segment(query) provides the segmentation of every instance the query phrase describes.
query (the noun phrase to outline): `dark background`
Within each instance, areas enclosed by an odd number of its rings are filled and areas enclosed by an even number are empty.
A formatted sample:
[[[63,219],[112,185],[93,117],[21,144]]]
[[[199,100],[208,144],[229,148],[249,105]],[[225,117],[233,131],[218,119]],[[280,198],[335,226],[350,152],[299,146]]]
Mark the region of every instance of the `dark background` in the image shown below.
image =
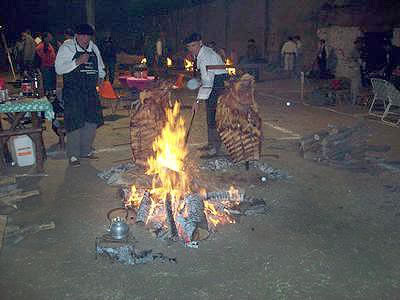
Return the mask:
[[[5,34],[10,41],[14,41],[22,31],[28,28],[33,32],[31,33],[49,31],[56,35],[62,33],[64,29],[69,27],[73,28],[78,24],[86,22],[86,0],[8,0],[0,2],[0,24],[6,28]],[[143,18],[155,15],[165,14],[169,11],[178,7],[186,7],[196,5],[200,3],[210,2],[210,0],[96,0],[95,5],[96,29],[101,30],[109,29],[115,32],[119,32],[126,31],[135,33],[144,31],[149,29],[143,26]]]

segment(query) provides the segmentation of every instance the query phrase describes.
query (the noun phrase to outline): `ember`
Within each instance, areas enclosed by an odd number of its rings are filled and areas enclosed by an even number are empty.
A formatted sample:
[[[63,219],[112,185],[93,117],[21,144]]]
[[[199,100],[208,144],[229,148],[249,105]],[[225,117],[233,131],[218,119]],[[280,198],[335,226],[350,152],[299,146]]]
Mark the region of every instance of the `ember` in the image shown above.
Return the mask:
[[[154,155],[148,158],[146,174],[152,176],[152,187],[141,193],[134,184],[131,188],[130,197],[126,204],[137,209],[136,222],[142,222],[152,229],[156,228],[159,236],[164,236],[167,231],[169,238],[179,238],[186,243],[206,238],[209,231],[214,229],[218,224],[235,223],[234,219],[226,209],[239,202],[241,198],[238,191],[233,188],[222,197],[218,198],[212,193],[207,193],[204,189],[200,191],[195,190],[191,177],[185,168],[185,161],[188,151],[185,141],[186,130],[184,121],[180,114],[180,105],[177,101],[172,109],[166,109],[166,123],[160,134],[153,142]]]

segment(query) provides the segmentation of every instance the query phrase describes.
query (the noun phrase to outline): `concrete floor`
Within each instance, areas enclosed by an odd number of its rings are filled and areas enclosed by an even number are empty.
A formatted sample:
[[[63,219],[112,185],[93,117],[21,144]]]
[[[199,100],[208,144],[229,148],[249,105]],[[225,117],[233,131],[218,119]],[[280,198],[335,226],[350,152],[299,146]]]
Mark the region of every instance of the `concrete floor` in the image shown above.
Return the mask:
[[[399,174],[387,171],[357,172],[325,166],[301,158],[296,151],[297,137],[325,128],[330,124],[351,126],[364,117],[367,108],[333,107],[336,111],[303,105],[299,99],[298,84],[294,79],[256,83],[256,97],[264,124],[263,154],[279,154],[279,159],[263,156],[264,161],[289,173],[293,178],[262,183],[256,175],[242,171],[234,173],[209,173],[208,177],[241,183],[250,194],[264,198],[267,203],[273,203],[273,209],[266,215],[242,218],[240,223],[220,227],[218,232],[200,244],[200,249],[186,249],[177,243],[169,245],[154,238],[142,228],[135,226],[131,228],[140,248],[151,248],[178,259],[178,264],[161,263],[133,266],[114,264],[105,259],[94,260],[94,238],[104,232],[107,210],[120,205],[116,187],[107,186],[95,173],[130,157],[129,148],[113,146],[129,142],[128,126],[129,120],[126,110],[118,111],[116,117],[98,130],[95,146],[99,150],[100,161],[85,163],[79,168],[70,168],[65,160],[58,156],[50,156],[44,165],[48,177],[19,178],[19,185],[25,189],[40,188],[41,196],[23,202],[21,207],[9,217],[9,224],[38,224],[55,221],[55,230],[39,232],[14,245],[4,245],[0,257],[0,299],[278,299],[398,299],[400,292],[400,233],[400,187]],[[399,130],[368,119],[371,144],[391,144],[392,150],[386,155],[389,160],[400,160]],[[194,145],[205,142],[205,117],[203,108],[194,122],[190,143],[195,157]],[[45,142],[49,152],[54,153],[57,138],[49,129],[45,134]],[[195,95],[188,91],[180,91],[175,95],[189,106]],[[29,171],[14,168],[9,173],[19,173]],[[186,109],[182,111],[187,121],[191,111]],[[110,119],[110,109],[104,113]],[[285,105],[289,99],[291,106]]]

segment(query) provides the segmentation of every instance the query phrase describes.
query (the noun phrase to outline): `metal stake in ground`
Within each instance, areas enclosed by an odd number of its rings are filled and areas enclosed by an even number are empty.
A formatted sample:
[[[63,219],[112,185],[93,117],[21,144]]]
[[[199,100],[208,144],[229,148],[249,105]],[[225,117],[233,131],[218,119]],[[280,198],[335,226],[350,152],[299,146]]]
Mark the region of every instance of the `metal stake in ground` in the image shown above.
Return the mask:
[[[196,113],[196,109],[193,109],[192,112],[191,118],[187,132],[185,138],[185,145],[187,144],[190,133],[194,118]],[[198,99],[196,104],[200,103],[199,102]]]

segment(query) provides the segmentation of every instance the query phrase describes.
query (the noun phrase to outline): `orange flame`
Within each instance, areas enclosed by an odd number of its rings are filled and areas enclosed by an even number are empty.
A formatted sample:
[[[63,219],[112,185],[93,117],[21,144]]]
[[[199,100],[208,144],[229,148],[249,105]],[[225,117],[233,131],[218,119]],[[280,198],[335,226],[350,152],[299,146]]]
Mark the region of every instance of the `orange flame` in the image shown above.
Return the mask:
[[[215,227],[219,224],[235,223],[235,220],[226,212],[220,212],[216,209],[214,205],[208,201],[204,201],[204,211],[206,215],[207,219],[208,222],[212,224]]]
[[[132,185],[131,190],[130,196],[128,202],[127,200],[127,205],[129,205],[135,207],[139,207],[141,200],[138,193],[135,185]]]
[[[150,191],[152,201],[146,223],[153,222],[166,224],[165,200],[170,194],[173,215],[175,219],[179,215],[185,218],[188,216],[188,206],[185,204],[184,197],[191,192],[189,175],[185,172],[184,163],[188,150],[185,141],[185,134],[186,132],[185,123],[180,113],[180,103],[176,101],[173,109],[166,109],[167,121],[160,135],[154,140],[153,145],[154,156],[149,157],[147,160],[148,168],[145,174],[153,176],[152,183],[152,187]],[[235,223],[234,220],[227,211],[219,210],[209,201],[204,201],[204,210],[210,227],[215,227],[219,224]],[[131,194],[129,202],[132,206],[138,208],[142,198],[139,194],[134,184],[131,188]],[[230,195],[239,195],[239,191],[232,187],[229,192]],[[203,187],[200,191],[200,195],[205,199],[208,196],[206,191]],[[178,228],[178,232],[183,230]]]

